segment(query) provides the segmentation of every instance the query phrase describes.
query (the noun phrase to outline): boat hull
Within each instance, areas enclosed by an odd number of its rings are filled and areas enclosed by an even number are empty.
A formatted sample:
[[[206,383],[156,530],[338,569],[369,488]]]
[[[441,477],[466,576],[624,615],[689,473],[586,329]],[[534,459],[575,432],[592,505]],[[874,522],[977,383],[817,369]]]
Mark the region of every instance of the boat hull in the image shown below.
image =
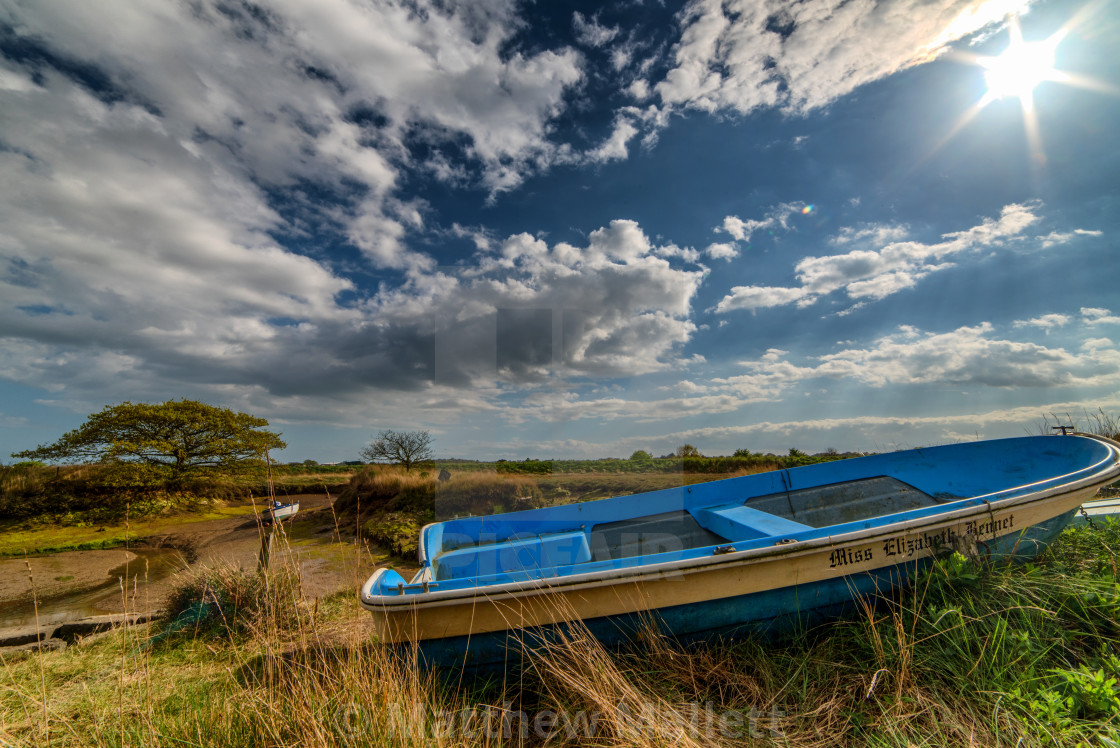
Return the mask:
[[[380,571],[369,580],[361,595],[362,605],[371,612],[379,640],[418,653],[426,666],[495,666],[518,656],[525,642],[530,644],[570,621],[578,621],[606,644],[629,639],[638,627],[652,623],[665,633],[686,639],[745,630],[772,632],[838,615],[861,599],[895,590],[938,554],[957,551],[970,555],[1034,557],[1060,533],[1083,502],[1092,497],[1102,483],[1115,479],[1120,467],[1114,464],[1096,475],[1017,494],[1005,499],[973,501],[973,505],[938,513],[903,514],[901,520],[791,543],[780,541],[767,547],[728,552],[587,574],[572,574],[509,584],[399,596],[370,594],[378,584]]]
[[[294,516],[299,510],[299,503],[292,504],[270,509],[265,513],[265,522],[281,522]]]

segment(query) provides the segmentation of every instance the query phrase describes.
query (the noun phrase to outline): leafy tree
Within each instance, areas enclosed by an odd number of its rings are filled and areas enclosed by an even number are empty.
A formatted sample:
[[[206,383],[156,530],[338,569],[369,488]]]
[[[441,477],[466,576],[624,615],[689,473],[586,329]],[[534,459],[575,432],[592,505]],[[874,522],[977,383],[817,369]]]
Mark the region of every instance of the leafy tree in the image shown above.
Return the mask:
[[[263,430],[269,421],[252,415],[184,399],[155,404],[126,402],[105,408],[100,412],[90,415],[80,427],[65,434],[55,443],[18,453],[13,453],[12,457],[60,462],[113,462],[169,471],[172,480],[178,480],[192,472],[211,467],[235,469],[257,464],[266,450],[285,448],[285,444],[276,433]]]
[[[789,467],[811,464],[817,461],[810,455],[796,448],[790,448],[786,462]]]
[[[403,465],[408,472],[415,463],[432,459],[433,453],[431,446],[433,440],[429,431],[400,432],[389,430],[382,430],[374,440],[360,451],[360,456],[368,462],[380,462],[385,461]]]
[[[696,447],[690,444],[686,444],[677,448],[675,456],[679,458],[692,457],[702,457],[702,455]]]
[[[650,453],[644,450],[637,450],[628,458],[632,461],[639,460],[649,460],[653,459]]]

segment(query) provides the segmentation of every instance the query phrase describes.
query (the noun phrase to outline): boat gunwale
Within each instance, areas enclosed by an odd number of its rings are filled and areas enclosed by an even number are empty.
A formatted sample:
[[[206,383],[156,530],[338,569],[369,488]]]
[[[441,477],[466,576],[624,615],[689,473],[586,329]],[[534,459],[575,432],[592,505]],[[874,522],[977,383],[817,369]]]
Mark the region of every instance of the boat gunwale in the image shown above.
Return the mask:
[[[1090,437],[1103,443],[1109,448],[1109,455],[1096,463],[1072,472],[982,495],[962,498],[941,507],[968,502],[966,506],[842,533],[801,540],[785,545],[771,545],[727,553],[605,569],[575,574],[555,575],[529,579],[407,594],[375,595],[370,592],[383,574],[393,570],[389,567],[379,568],[363,585],[359,594],[359,605],[372,612],[385,612],[387,608],[419,609],[441,607],[480,598],[489,600],[516,598],[595,587],[640,582],[646,579],[663,577],[667,573],[678,574],[714,566],[731,566],[758,559],[807,555],[821,549],[903,532],[928,525],[952,524],[970,515],[991,513],[1015,506],[1035,503],[1082,490],[1092,483],[1106,483],[1120,473],[1120,443],[1097,435],[1077,433],[1076,436]],[[1093,470],[1099,471],[1075,481],[993,501],[990,497],[1020,491]],[[1112,462],[1111,468],[1100,471],[1101,465]],[[929,508],[898,513],[904,515]],[[424,530],[438,523],[429,523]]]

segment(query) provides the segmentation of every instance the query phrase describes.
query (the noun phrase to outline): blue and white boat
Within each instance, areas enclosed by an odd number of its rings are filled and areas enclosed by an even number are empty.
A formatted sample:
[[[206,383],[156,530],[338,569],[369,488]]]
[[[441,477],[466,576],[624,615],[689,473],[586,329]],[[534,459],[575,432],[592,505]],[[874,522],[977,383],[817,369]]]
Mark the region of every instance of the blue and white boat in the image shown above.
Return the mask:
[[[487,516],[452,519],[423,527],[420,540],[420,572],[409,582],[393,569],[379,568],[362,587],[359,603],[373,615],[378,639],[391,645],[416,646],[428,666],[493,665],[515,656],[519,641],[576,619],[607,644],[623,640],[651,618],[667,633],[687,639],[740,629],[766,630],[841,613],[858,597],[880,594],[898,586],[936,554],[949,551],[1030,557],[1040,553],[1099,488],[1120,478],[1120,444],[1092,435],[1073,434],[980,441],[849,459],[610,499]]]
[[[280,522],[293,516],[299,511],[299,501],[285,504],[278,500],[274,500],[272,505],[264,514],[264,519],[266,523]]]

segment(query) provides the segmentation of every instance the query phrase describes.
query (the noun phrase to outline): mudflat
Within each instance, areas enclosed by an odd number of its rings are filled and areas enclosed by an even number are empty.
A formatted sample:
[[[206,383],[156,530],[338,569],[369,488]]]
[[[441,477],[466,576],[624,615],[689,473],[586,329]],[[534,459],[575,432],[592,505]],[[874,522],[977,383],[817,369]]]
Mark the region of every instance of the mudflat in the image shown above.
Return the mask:
[[[39,599],[52,598],[102,585],[110,581],[110,572],[139,558],[136,553],[123,549],[71,551],[64,553],[37,557],[0,559],[0,604],[32,600],[32,588]]]
[[[252,569],[257,566],[262,540],[273,529],[262,525],[258,514],[251,513],[200,521],[185,521],[180,525],[161,523],[158,530],[146,535],[140,532],[127,548],[70,551],[27,558],[9,557],[0,561],[0,626],[22,625],[34,619],[33,590],[40,618],[54,620],[108,613],[158,611],[164,604],[177,572],[193,566],[223,564]],[[306,598],[314,598],[356,586],[375,568],[377,557],[353,541],[353,528],[337,528],[327,493],[284,497],[301,503],[300,511],[293,520],[284,523],[273,546],[272,559],[288,558],[295,561],[301,573],[301,588]]]

